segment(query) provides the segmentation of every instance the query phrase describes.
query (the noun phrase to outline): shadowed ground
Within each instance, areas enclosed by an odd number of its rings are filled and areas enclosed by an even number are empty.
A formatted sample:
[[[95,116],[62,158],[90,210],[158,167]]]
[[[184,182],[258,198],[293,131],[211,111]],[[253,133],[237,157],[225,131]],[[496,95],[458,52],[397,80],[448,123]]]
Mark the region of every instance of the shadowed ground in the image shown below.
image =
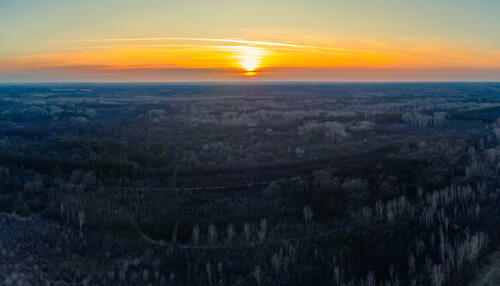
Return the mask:
[[[471,282],[470,286],[485,286],[500,285],[500,251],[496,251],[488,257],[489,263],[482,268],[478,273],[477,277]]]

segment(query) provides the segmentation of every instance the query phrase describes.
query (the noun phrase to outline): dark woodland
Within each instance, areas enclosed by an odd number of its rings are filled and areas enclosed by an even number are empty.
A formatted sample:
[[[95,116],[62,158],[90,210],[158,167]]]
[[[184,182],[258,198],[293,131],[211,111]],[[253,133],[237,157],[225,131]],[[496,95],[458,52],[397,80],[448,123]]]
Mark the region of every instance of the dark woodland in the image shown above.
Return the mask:
[[[127,84],[0,84],[0,284],[7,285],[326,285],[340,286],[468,285],[476,280],[500,243],[500,83],[244,83]]]

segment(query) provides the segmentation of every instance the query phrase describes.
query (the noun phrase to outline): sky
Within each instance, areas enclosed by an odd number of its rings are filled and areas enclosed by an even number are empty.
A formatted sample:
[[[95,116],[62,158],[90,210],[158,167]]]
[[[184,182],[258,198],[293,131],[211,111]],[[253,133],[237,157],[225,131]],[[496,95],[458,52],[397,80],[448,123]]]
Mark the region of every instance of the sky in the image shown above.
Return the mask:
[[[93,82],[138,81],[142,82],[199,81],[500,81],[500,0],[421,0],[417,1],[395,0],[266,0],[178,0],[0,0],[0,82]]]

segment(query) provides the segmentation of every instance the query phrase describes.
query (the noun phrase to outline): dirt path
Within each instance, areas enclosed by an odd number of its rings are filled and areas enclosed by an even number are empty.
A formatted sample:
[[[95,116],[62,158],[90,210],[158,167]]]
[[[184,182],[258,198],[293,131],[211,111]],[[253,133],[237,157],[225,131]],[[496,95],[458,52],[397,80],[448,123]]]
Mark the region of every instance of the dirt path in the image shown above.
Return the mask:
[[[478,273],[475,279],[469,284],[472,286],[489,286],[500,285],[500,250],[498,250],[487,257],[490,263],[484,266]]]

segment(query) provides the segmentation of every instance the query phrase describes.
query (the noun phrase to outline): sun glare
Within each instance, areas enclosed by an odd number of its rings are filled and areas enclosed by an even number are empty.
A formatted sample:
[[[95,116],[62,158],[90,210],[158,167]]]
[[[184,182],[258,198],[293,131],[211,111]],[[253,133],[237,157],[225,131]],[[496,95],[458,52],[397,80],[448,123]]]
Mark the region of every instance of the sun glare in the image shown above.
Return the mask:
[[[240,57],[240,63],[239,61],[240,66],[248,72],[252,72],[254,71],[259,67],[261,59],[260,51],[258,50],[249,49],[244,51]]]
[[[245,75],[255,75],[255,72],[261,65],[264,53],[264,49],[259,47],[241,46],[231,47],[231,50],[235,53],[235,57],[237,60],[237,65],[245,71]]]
[[[254,57],[247,57],[249,58],[245,58],[242,62],[241,60],[240,64],[246,71],[250,72],[255,70],[258,66],[259,65],[257,59]]]
[[[245,69],[247,72],[251,72],[258,68],[260,60],[257,55],[256,55],[253,53],[247,53],[241,56],[240,64],[241,67]]]

